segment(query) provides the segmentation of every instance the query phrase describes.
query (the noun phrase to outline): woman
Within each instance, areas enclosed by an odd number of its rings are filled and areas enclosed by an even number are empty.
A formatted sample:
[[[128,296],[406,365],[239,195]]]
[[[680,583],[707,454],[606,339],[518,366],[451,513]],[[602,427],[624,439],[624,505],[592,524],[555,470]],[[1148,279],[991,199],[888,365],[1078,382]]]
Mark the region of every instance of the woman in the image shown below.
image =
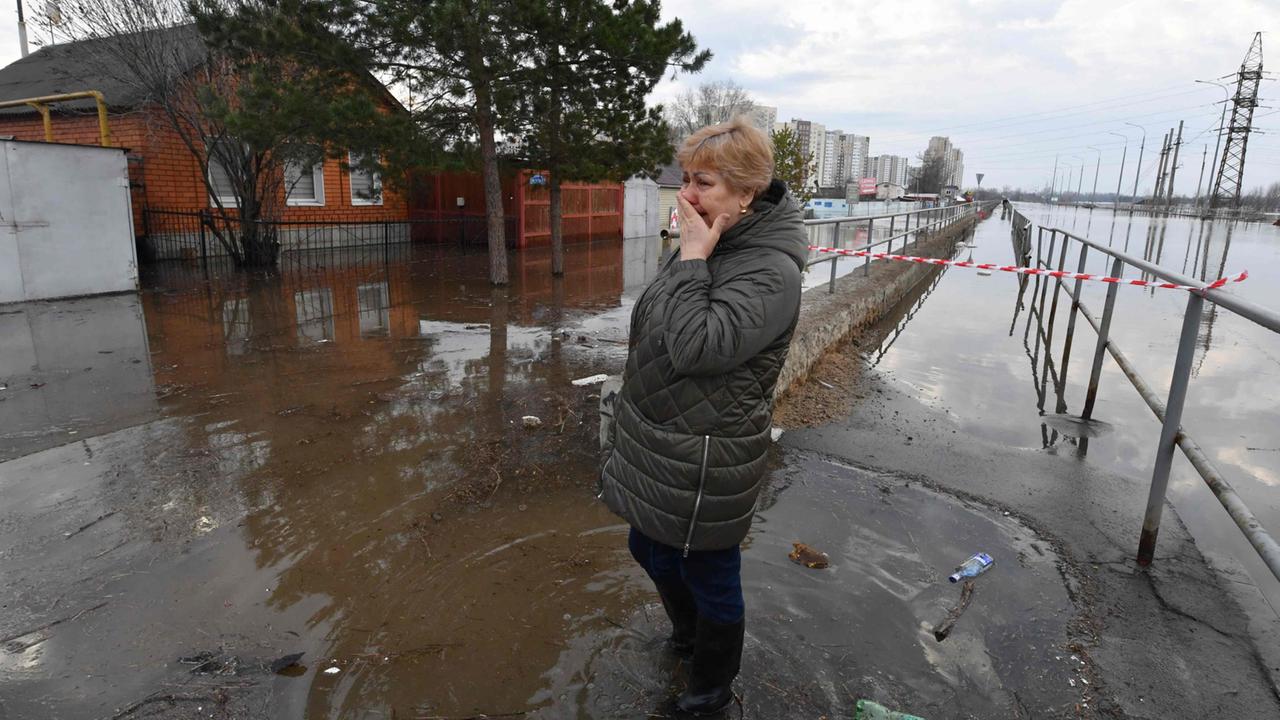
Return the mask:
[[[610,509],[631,523],[630,551],[655,584],[674,629],[670,642],[677,653],[693,656],[689,685],[678,701],[681,709],[698,715],[719,712],[733,699],[731,684],[738,672],[744,632],[739,546],[750,526],[770,444],[772,396],[798,318],[802,273],[809,254],[800,210],[782,182],[772,178],[774,166],[771,143],[764,134],[741,119],[701,129],[686,140],[676,156],[685,173],[678,201],[681,232],[680,248],[638,300],[632,314],[629,354],[614,412],[611,450],[601,475],[601,496]]]

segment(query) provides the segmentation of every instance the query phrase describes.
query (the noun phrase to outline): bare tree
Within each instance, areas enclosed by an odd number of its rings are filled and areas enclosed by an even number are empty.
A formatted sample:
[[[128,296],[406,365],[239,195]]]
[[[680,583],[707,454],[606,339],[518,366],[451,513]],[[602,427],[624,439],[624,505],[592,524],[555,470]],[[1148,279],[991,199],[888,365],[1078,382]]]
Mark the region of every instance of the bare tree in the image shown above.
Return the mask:
[[[748,93],[732,81],[713,81],[685,91],[665,108],[668,123],[671,127],[673,143],[677,143],[704,126],[728,121],[734,117],[752,112],[757,106]]]
[[[131,91],[154,134],[175,136],[197,164],[211,207],[210,231],[238,266],[267,267],[275,265],[280,245],[273,229],[265,220],[278,219],[287,191],[287,168],[310,168],[324,157],[325,120],[331,115],[327,104],[354,84],[327,77],[323,68],[298,68],[237,55],[209,42],[196,25],[193,11],[216,12],[244,0],[145,0],[77,0],[63,4],[61,33],[65,41],[80,41],[102,75]]]
[[[1241,207],[1260,212],[1266,212],[1280,210],[1280,182],[1275,182],[1266,187],[1258,186],[1242,196],[1241,201]]]

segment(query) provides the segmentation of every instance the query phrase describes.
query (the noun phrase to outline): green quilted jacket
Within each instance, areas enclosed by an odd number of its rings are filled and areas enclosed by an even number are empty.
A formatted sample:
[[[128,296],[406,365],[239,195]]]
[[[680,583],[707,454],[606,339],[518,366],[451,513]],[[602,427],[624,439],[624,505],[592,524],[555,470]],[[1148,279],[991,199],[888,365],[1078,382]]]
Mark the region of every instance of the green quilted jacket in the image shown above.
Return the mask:
[[[783,183],[775,180],[752,206],[753,211],[725,232],[708,260],[670,260],[637,301],[632,314],[629,354],[616,403],[612,445],[601,474],[600,495],[608,507],[650,538],[685,551],[721,549],[740,544],[750,527],[770,441],[773,394],[799,314],[803,268],[808,258],[807,237],[799,208]]]

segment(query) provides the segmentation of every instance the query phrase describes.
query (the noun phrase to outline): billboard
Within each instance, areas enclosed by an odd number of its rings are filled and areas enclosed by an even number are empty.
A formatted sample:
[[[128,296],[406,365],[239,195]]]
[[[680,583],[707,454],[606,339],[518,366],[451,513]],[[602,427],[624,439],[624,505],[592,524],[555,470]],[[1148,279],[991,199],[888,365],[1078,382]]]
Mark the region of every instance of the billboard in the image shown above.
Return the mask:
[[[860,178],[858,185],[859,189],[859,194],[863,196],[876,194],[877,178]]]

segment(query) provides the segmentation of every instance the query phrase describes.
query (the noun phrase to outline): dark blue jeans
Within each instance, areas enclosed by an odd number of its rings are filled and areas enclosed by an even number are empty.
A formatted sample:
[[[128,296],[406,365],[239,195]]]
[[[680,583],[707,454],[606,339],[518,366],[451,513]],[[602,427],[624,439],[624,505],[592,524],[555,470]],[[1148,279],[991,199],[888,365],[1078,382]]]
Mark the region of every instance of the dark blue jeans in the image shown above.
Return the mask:
[[[656,584],[681,582],[693,595],[699,614],[719,624],[733,624],[743,619],[745,610],[741,581],[741,552],[738,546],[729,549],[705,551],[692,551],[684,558],[681,550],[656,542],[632,527],[629,537],[629,548],[632,555]]]

